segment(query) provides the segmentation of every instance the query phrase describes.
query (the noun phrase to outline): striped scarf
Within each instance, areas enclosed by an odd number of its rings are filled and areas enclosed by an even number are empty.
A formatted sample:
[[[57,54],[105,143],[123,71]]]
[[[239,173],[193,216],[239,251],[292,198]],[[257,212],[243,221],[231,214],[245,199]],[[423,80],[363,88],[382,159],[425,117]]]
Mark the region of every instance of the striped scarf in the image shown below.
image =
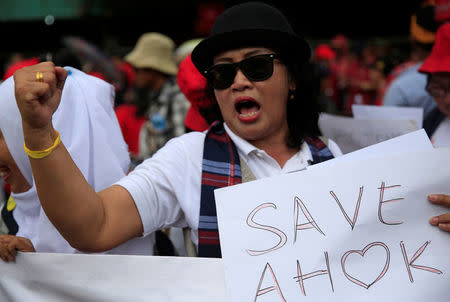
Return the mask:
[[[226,132],[221,122],[216,122],[210,127],[205,138],[202,169],[202,176],[200,214],[198,232],[199,243],[198,248],[198,257],[213,257],[220,258],[221,256],[214,191],[215,189],[242,183],[240,162],[238,153],[236,147]],[[331,152],[322,140],[317,137],[306,137],[305,141],[308,145],[311,151],[313,158],[313,164],[334,158]]]

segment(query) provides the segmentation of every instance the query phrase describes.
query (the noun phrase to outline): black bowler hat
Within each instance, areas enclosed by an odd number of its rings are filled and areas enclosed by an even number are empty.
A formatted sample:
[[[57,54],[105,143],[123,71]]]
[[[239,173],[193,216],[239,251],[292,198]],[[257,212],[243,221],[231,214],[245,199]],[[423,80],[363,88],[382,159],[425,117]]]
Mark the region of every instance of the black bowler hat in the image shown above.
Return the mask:
[[[203,74],[213,63],[213,57],[219,53],[226,50],[239,47],[251,46],[272,48],[276,51],[283,57],[287,58],[292,62],[302,63],[308,61],[311,54],[311,50],[309,44],[302,38],[297,35],[293,30],[287,19],[277,8],[261,2],[248,2],[236,5],[224,11],[216,20],[211,30],[209,37],[201,41],[194,49],[191,56],[194,64],[199,71]]]

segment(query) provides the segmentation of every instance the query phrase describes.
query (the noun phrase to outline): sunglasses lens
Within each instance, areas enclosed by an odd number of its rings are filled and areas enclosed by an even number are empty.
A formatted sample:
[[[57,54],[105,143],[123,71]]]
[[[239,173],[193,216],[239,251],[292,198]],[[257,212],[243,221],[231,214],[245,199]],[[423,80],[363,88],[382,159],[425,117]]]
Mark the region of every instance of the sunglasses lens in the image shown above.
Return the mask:
[[[271,77],[273,73],[273,58],[266,56],[255,56],[248,59],[242,62],[242,66],[241,67],[243,72],[250,80],[255,81],[263,81]]]
[[[209,75],[208,79],[211,85],[216,89],[225,89],[229,87],[233,82],[236,75],[236,68],[234,65],[230,64],[220,64],[215,66],[209,71]]]
[[[237,72],[236,68],[240,68],[241,70],[248,79],[252,81],[263,81],[271,77],[273,73],[273,61],[276,55],[270,54],[266,55],[259,55],[245,59],[240,62],[231,64],[219,64],[212,67],[208,72],[207,78],[209,82],[214,88],[219,90],[229,88],[232,84],[235,78]]]

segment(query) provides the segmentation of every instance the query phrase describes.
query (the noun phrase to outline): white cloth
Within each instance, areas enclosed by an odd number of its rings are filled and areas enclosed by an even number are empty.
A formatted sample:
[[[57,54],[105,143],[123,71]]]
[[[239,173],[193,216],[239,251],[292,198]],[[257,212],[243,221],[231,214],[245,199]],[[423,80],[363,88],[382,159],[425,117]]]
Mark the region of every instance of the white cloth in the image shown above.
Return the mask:
[[[438,127],[433,134],[431,139],[434,147],[445,147],[450,146],[450,117],[446,117],[439,125]]]
[[[205,132],[191,132],[171,140],[152,157],[146,160],[135,168],[130,174],[116,183],[129,191],[134,200],[142,220],[145,235],[153,232],[158,229],[170,227],[191,227],[191,239],[198,246],[198,228],[200,205],[202,163]],[[298,171],[308,167],[308,160],[312,160],[312,155],[306,143],[302,145],[300,150],[286,162],[282,169],[277,162],[263,151],[258,149],[236,135],[225,125],[225,129],[236,146],[240,156],[246,163],[257,179]],[[335,157],[343,155],[335,142],[329,140],[329,148]]]
[[[63,91],[61,103],[53,116],[53,124],[55,129],[59,131],[62,141],[76,164],[90,185],[97,191],[102,190],[121,178],[128,172],[130,161],[127,148],[122,135],[113,107],[114,96],[115,92],[113,86],[104,81],[73,68],[65,67],[69,72]],[[19,226],[18,236],[22,236],[30,239],[38,252],[51,252],[72,253],[76,252],[56,230],[46,216],[40,205],[29,160],[23,149],[24,140],[21,119],[15,99],[13,76],[0,85],[0,127],[10,152],[21,172],[32,187],[29,191],[18,194],[12,194],[17,204],[13,214]],[[110,251],[111,253],[152,255],[153,247],[153,235],[146,238],[136,238]]]

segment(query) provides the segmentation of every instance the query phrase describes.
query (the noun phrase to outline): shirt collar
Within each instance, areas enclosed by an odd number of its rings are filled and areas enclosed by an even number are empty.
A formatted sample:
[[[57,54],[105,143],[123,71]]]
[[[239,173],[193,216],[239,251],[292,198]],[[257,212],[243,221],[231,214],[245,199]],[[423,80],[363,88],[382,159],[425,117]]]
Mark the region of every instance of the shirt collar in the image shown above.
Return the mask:
[[[224,127],[227,133],[236,146],[239,152],[248,157],[252,152],[263,152],[265,151],[259,149],[251,144],[247,141],[241,138],[230,130],[230,129],[224,121]],[[313,160],[312,154],[306,142],[303,142],[300,149],[293,157],[294,157],[298,156],[303,158],[306,162],[312,162]]]

